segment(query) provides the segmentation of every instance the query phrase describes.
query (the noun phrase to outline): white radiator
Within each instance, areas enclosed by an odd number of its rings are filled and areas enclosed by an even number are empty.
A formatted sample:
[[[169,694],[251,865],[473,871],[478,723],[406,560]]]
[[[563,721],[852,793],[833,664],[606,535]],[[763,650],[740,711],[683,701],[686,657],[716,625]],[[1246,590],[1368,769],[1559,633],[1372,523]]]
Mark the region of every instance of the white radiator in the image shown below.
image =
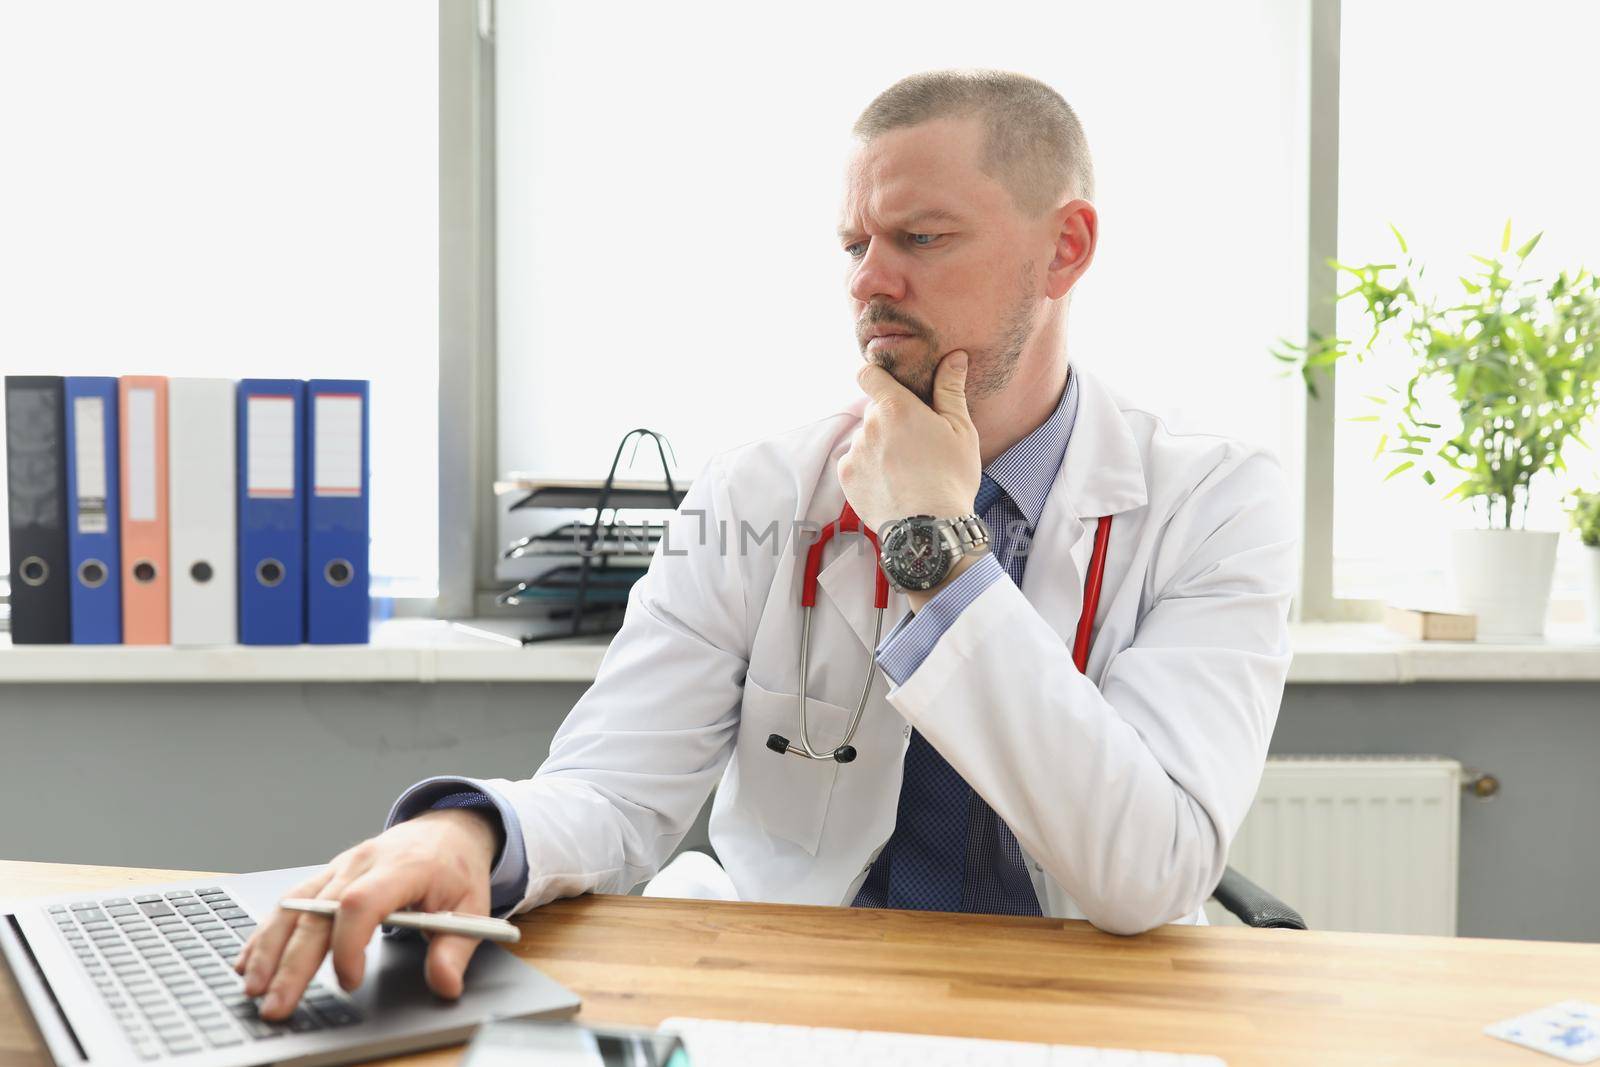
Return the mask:
[[[1229,864],[1301,913],[1311,929],[1371,932],[1455,935],[1457,915],[1459,820],[1462,767],[1456,760],[1430,757],[1283,757],[1269,759],[1257,797],[1232,845]],[[1213,900],[1206,907],[1211,922],[1239,924]]]

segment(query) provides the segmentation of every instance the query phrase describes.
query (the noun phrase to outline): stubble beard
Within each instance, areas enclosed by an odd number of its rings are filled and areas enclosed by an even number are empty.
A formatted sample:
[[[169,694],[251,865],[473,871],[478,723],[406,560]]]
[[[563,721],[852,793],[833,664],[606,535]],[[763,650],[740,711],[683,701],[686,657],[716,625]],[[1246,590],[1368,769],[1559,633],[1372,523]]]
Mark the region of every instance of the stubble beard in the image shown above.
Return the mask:
[[[1022,352],[1033,332],[1032,266],[1023,264],[1019,296],[989,345],[969,347],[969,367],[966,390],[969,401],[995,395],[1003,391],[1015,377]],[[906,346],[915,351],[908,357],[891,350],[866,354],[867,360],[889,372],[897,381],[931,407],[936,369],[945,349],[936,331],[919,332]]]

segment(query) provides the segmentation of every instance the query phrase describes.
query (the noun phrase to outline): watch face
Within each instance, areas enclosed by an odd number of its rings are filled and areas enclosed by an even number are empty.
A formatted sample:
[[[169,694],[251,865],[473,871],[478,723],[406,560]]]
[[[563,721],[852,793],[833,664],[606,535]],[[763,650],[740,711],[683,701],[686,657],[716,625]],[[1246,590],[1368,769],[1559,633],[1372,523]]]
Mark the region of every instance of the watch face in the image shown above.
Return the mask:
[[[931,587],[943,579],[949,568],[945,544],[934,522],[910,520],[899,523],[892,527],[881,548],[887,576],[901,589],[923,590]]]

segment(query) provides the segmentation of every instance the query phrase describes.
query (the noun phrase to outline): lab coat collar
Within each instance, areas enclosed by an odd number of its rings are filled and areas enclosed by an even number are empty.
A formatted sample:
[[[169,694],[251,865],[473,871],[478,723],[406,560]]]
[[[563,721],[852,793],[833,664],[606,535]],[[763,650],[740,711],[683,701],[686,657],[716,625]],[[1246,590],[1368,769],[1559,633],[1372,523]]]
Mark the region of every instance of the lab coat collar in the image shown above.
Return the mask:
[[[1147,481],[1138,444],[1114,394],[1095,376],[1074,365],[1073,374],[1079,378],[1080,399],[1073,434],[1040,519],[1040,528],[1064,512],[1082,520],[1117,514],[1144,506],[1148,502]]]
[[[1097,378],[1074,366],[1072,373],[1078,378],[1079,400],[1071,441],[1049,492],[1029,550],[1045,560],[1069,560],[1089,521],[1143,507],[1149,499],[1139,446],[1115,398]],[[870,550],[839,551],[818,573],[819,590],[844,617],[865,647],[874,648],[875,613],[871,593],[878,561]],[[1071,582],[1053,566],[1029,566],[1025,572],[1024,593],[1061,632],[1075,626],[1082,597],[1082,580],[1075,560]],[[848,437],[831,450],[821,478],[832,491],[823,495],[834,502],[844,500],[834,467]],[[904,608],[904,596],[892,590],[885,634]],[[863,396],[849,403],[847,410],[860,418],[868,401]],[[836,504],[822,521],[829,521],[837,515]]]

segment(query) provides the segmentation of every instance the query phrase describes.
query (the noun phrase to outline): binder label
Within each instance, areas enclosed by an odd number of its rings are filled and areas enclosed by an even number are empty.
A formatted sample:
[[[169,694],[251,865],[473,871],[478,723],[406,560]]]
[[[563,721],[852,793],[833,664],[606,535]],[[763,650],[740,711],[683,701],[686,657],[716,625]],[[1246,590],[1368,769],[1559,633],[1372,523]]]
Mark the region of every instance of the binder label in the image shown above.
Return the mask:
[[[74,442],[76,495],[78,511],[77,529],[80,534],[100,534],[108,532],[105,421],[105,400],[97,396],[74,397]]]
[[[44,530],[60,529],[58,517],[64,501],[57,482],[56,452],[60,445],[59,415],[52,411],[54,396],[49,390],[8,384],[6,402],[8,433],[9,508],[12,527],[31,525]]]
[[[127,393],[128,486],[126,503],[129,521],[153,522],[157,520],[156,444],[157,438],[156,415],[156,393],[154,389],[132,388]]]
[[[293,498],[295,490],[295,463],[294,398],[289,396],[250,396],[247,402],[246,416],[248,422],[247,445],[248,451],[246,467],[248,498],[280,499]]]
[[[313,460],[314,472],[313,483],[315,495],[319,497],[357,497],[361,495],[362,472],[362,397],[358,394],[325,394],[316,395],[313,414],[316,451]]]

